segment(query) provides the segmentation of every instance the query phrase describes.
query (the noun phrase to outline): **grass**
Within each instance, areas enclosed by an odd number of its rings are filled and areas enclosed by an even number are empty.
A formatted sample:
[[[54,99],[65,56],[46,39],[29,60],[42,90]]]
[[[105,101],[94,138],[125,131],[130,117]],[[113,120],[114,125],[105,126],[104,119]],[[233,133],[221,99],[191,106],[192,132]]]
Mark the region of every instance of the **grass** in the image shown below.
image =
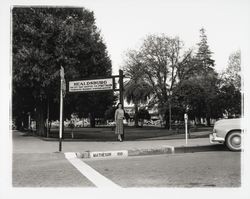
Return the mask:
[[[159,138],[160,139],[167,139],[171,137],[182,137],[184,133],[184,129],[177,130],[173,130],[169,131],[168,129],[156,127],[150,127],[146,126],[142,128],[129,127],[125,126],[125,139],[128,140],[137,140],[154,138],[155,139]],[[114,128],[102,128],[98,127],[100,128],[76,128],[73,130],[74,134],[74,140],[96,141],[115,141],[117,138],[116,134],[115,136]],[[192,136],[192,132],[210,131],[213,129],[210,127],[201,127],[199,128],[194,128],[190,129],[191,134]],[[49,139],[58,138],[59,133],[59,129],[52,129],[49,135]],[[65,139],[72,139],[71,134],[71,129],[65,127],[63,137]],[[205,136],[209,133],[204,133]]]

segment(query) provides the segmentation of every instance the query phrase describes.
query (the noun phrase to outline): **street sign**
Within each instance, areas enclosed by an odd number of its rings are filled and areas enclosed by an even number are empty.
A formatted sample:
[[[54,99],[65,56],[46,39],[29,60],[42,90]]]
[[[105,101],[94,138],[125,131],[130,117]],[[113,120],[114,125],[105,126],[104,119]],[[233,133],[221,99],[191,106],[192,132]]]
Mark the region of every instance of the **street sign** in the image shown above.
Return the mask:
[[[120,150],[118,151],[112,151],[96,152],[89,152],[89,158],[95,158],[95,159],[99,158],[103,159],[104,158],[113,158],[117,157],[115,158],[120,157],[120,158],[127,157],[128,155],[128,151],[126,150]]]
[[[109,90],[113,90],[113,78],[106,78],[104,79],[98,79],[88,80],[70,81],[69,84],[69,92],[83,92],[96,91]]]

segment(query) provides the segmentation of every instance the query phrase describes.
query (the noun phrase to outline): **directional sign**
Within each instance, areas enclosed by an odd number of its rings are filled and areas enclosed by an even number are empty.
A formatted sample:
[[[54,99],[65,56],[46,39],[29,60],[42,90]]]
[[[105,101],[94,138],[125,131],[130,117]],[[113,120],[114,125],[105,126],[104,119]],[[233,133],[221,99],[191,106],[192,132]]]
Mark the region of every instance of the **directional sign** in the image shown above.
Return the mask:
[[[103,79],[98,79],[88,80],[70,81],[69,84],[69,92],[83,92],[94,91],[109,90],[113,90],[113,79],[111,78],[107,78]]]

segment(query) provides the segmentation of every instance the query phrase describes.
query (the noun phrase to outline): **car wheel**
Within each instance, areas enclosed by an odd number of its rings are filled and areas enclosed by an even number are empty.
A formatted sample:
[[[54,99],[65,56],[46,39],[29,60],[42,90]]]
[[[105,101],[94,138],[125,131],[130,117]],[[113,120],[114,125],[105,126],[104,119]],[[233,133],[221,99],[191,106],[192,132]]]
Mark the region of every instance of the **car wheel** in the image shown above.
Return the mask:
[[[231,132],[227,135],[226,140],[226,146],[230,149],[228,150],[235,151],[240,151],[241,149],[241,131],[234,131],[232,132]]]

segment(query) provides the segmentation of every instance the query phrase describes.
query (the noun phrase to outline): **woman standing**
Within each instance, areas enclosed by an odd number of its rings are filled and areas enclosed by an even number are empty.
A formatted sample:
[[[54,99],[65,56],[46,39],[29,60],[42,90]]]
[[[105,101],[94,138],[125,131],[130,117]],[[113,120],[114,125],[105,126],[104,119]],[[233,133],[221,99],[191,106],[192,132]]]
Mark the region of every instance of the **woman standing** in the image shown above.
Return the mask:
[[[122,107],[122,104],[120,103],[119,102],[118,107],[115,112],[115,124],[116,122],[115,134],[119,135],[118,136],[118,140],[121,142],[122,142],[122,138],[121,136],[123,133],[123,123],[124,115],[124,111]]]

